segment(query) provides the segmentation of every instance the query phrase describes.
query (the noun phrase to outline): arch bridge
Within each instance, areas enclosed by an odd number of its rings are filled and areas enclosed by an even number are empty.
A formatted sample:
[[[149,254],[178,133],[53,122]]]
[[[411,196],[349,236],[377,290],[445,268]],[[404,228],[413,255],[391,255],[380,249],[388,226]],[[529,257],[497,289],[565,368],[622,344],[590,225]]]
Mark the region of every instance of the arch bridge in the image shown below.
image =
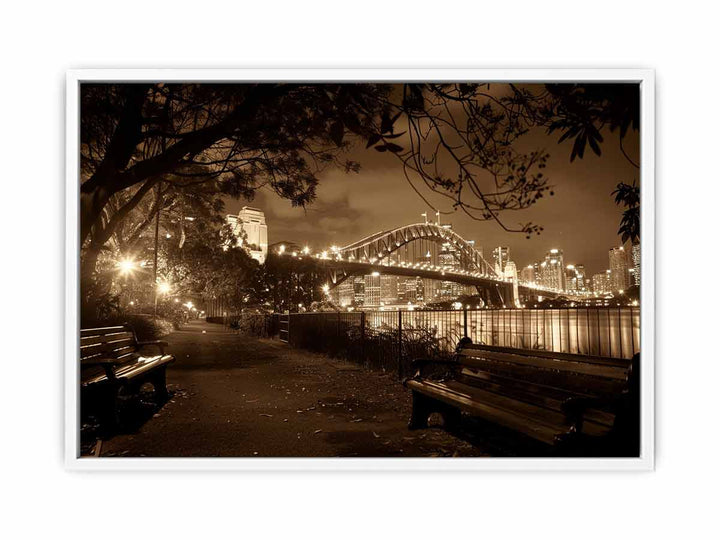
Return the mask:
[[[350,277],[375,273],[424,278],[440,281],[448,281],[475,287],[478,293],[488,305],[513,307],[541,296],[553,298],[565,294],[560,291],[537,289],[521,286],[497,274],[494,268],[475,247],[473,242],[464,239],[449,227],[433,223],[416,223],[385,231],[381,231],[343,247],[334,247],[313,255],[319,265],[327,273],[329,290],[336,287]],[[301,257],[309,255],[305,252]]]

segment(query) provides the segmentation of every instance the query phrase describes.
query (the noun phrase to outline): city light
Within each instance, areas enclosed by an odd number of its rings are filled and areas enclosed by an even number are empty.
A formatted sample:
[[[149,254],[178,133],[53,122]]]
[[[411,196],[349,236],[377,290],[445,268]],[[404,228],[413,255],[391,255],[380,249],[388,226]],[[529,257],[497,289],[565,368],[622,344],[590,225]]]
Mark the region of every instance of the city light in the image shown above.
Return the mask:
[[[138,266],[137,262],[129,258],[125,258],[117,262],[116,267],[119,271],[121,275],[127,275],[132,273],[137,270]]]
[[[165,281],[157,283],[157,290],[159,294],[167,294],[171,291],[171,287],[169,283]]]

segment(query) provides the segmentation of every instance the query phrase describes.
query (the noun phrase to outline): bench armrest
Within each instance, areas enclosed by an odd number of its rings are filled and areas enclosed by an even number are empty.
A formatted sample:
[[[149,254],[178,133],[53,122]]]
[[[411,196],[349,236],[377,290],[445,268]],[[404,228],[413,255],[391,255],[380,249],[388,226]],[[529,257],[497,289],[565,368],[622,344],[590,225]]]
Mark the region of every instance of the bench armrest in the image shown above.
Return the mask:
[[[411,360],[410,365],[410,371],[412,375],[403,379],[403,384],[408,380],[418,378],[422,376],[421,374],[423,367],[430,365],[436,365],[455,366],[459,365],[458,361],[454,359],[442,359],[420,358]]]
[[[85,360],[81,360],[81,367],[96,367],[98,366],[103,368],[108,379],[113,381],[115,377],[114,367],[117,365],[123,362],[113,358],[93,358]]]
[[[141,348],[145,346],[153,345],[158,347],[160,351],[164,356],[166,347],[170,346],[168,342],[163,340],[153,340],[151,341],[138,341],[137,344],[138,348]]]
[[[121,363],[121,361],[116,359],[110,358],[93,358],[85,360],[85,359],[81,360],[81,365],[89,367],[90,366],[104,366],[111,365],[109,366],[115,365]]]

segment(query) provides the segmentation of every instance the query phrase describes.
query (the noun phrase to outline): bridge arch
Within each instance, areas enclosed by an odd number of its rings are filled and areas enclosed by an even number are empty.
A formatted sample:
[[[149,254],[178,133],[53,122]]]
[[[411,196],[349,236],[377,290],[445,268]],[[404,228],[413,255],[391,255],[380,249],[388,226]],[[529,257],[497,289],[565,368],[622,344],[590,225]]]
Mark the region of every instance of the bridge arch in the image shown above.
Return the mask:
[[[448,227],[431,223],[416,223],[376,233],[351,244],[338,249],[337,253],[348,261],[375,263],[381,261],[408,244],[420,240],[429,241],[439,245],[450,244],[453,248],[452,253],[464,269],[473,270],[489,277],[499,277],[493,267],[473,245]]]

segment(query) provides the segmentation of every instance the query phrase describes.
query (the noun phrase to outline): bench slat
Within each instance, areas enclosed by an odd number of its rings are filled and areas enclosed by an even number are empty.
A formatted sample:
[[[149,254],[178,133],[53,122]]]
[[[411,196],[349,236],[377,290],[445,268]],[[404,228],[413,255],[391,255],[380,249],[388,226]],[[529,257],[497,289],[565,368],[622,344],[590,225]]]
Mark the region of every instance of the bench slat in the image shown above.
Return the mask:
[[[608,365],[627,369],[631,361],[630,359],[609,357],[593,355],[583,355],[579,354],[558,352],[536,349],[521,349],[481,344],[470,344],[463,346],[463,350],[480,350],[494,352],[508,353],[523,356],[545,357],[575,362],[580,361],[587,363],[593,363],[601,365]]]
[[[85,359],[100,356],[104,356],[114,358],[136,351],[137,348],[133,342],[124,342],[117,344],[102,344],[81,349],[81,359]]]
[[[106,334],[101,336],[97,336],[81,337],[80,342],[80,346],[83,347],[91,345],[100,343],[104,343],[126,339],[134,339],[134,335],[129,332],[116,332],[118,333]]]
[[[570,361],[530,356],[525,356],[507,353],[463,348],[459,354],[462,363],[468,365],[484,365],[490,362],[500,362],[550,370],[621,380],[625,380],[627,376],[627,370],[623,368],[587,363],[580,361]]]
[[[550,445],[555,444],[555,437],[561,430],[523,416],[514,412],[509,412],[503,409],[483,402],[473,401],[470,397],[440,386],[431,385],[428,381],[408,380],[407,385],[410,389],[418,391],[433,398],[456,407],[460,406],[466,412],[504,426]]]
[[[545,407],[562,414],[562,402],[566,399],[573,397],[590,397],[587,393],[573,392],[554,387],[497,376],[491,373],[480,371],[472,372],[471,368],[464,368],[461,374],[460,382],[466,382],[470,385],[479,387],[497,394],[504,395],[539,406]],[[586,419],[611,428],[614,419],[614,415],[600,410],[590,409],[585,414]]]
[[[95,328],[85,329],[81,329],[80,333],[80,337],[99,336],[126,331],[127,331],[127,326],[114,326],[110,327]]]

